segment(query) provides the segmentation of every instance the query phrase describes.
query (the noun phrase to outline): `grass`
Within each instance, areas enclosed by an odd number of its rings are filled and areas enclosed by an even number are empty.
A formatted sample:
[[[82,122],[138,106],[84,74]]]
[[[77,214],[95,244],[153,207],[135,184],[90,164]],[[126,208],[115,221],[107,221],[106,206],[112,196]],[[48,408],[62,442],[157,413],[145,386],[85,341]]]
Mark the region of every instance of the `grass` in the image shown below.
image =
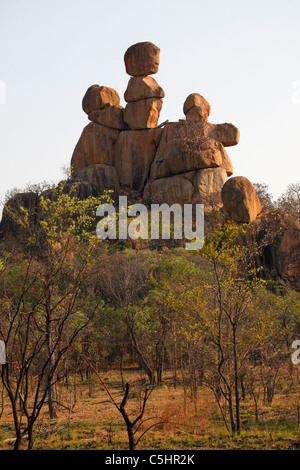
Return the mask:
[[[259,405],[259,422],[255,423],[253,402],[247,398],[242,404],[242,431],[238,434],[232,435],[227,432],[211,392],[205,388],[199,388],[196,399],[180,385],[175,388],[167,380],[165,385],[154,389],[147,403],[145,415],[146,420],[139,430],[141,434],[148,425],[155,422],[160,423],[145,434],[137,446],[138,450],[255,450],[259,449],[272,450],[287,450],[300,448],[300,436],[297,421],[297,413],[290,395],[281,390],[275,396],[272,406]],[[93,388],[87,381],[77,382],[75,402],[73,386],[59,385],[59,401],[67,407],[71,404],[73,408],[71,413],[64,407],[60,407],[58,419],[50,420],[45,406],[35,427],[34,450],[85,450],[89,449],[106,450],[122,450],[128,449],[126,429],[121,416],[109,400],[105,390],[95,379]],[[3,412],[0,421],[0,450],[12,449],[14,434],[13,422],[8,401],[5,399]],[[135,371],[126,371],[126,379],[132,386],[132,393],[128,404],[131,415],[136,417],[142,401],[143,391],[139,374]],[[118,372],[112,370],[106,378],[106,383],[117,402],[121,402],[123,393]],[[23,448],[26,448],[26,438],[23,442]]]

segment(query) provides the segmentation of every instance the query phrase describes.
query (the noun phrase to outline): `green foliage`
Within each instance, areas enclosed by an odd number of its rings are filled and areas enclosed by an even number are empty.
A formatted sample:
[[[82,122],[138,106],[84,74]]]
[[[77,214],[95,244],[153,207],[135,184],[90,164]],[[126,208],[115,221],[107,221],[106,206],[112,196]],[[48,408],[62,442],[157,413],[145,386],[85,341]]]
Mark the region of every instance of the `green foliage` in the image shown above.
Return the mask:
[[[51,345],[58,356],[64,350],[72,369],[80,363],[80,354],[84,354],[101,367],[120,367],[124,363],[138,365],[148,376],[150,382],[163,384],[166,369],[170,370],[175,387],[179,379],[195,395],[199,386],[208,387],[213,392],[225,425],[229,429],[238,430],[244,412],[242,396],[245,392],[257,403],[263,392],[270,407],[278,386],[279,372],[290,365],[291,343],[299,337],[300,295],[286,286],[262,281],[250,264],[252,247],[240,243],[245,233],[243,226],[230,222],[222,222],[206,237],[204,247],[198,252],[189,252],[180,247],[169,249],[164,245],[160,250],[149,249],[150,244],[138,245],[133,250],[116,243],[101,242],[96,236],[96,209],[100,203],[111,202],[109,193],[99,198],[78,199],[75,194],[66,194],[63,185],[40,197],[40,213],[36,223],[32,225],[31,212],[23,207],[14,217],[26,231],[27,250],[13,249],[9,254],[2,252],[0,260],[0,336],[8,342],[8,360],[17,362],[24,377],[40,377]],[[58,359],[55,369],[63,376],[63,365]],[[26,384],[22,380],[16,398],[26,390]],[[43,385],[48,380],[43,376]]]
[[[284,211],[290,215],[300,224],[300,182],[297,183],[289,185],[286,190],[281,197],[280,196],[276,202],[276,205],[279,209]]]

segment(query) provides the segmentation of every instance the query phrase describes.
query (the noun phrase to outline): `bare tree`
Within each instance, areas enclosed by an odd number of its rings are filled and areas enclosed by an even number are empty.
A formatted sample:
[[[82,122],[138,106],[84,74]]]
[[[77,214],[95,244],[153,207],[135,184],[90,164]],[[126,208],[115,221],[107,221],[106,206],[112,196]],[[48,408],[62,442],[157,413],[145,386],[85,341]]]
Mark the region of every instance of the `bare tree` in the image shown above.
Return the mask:
[[[58,378],[57,371],[62,358],[81,331],[89,322],[93,315],[100,307],[102,302],[99,296],[95,297],[92,283],[86,280],[92,278],[97,270],[96,257],[100,245],[95,233],[95,210],[101,199],[90,198],[84,201],[65,193],[60,187],[53,191],[50,198],[40,198],[38,218],[35,225],[28,210],[22,206],[10,214],[23,229],[21,244],[15,246],[11,254],[7,271],[2,277],[1,292],[1,302],[2,316],[0,320],[0,332],[6,344],[8,355],[8,360],[2,371],[2,381],[10,399],[15,424],[16,438],[15,449],[19,449],[22,437],[28,434],[28,448],[33,446],[32,431],[44,403],[48,399],[49,413],[51,418],[56,417],[56,396],[55,389]],[[22,425],[22,414],[26,415],[27,425]]]

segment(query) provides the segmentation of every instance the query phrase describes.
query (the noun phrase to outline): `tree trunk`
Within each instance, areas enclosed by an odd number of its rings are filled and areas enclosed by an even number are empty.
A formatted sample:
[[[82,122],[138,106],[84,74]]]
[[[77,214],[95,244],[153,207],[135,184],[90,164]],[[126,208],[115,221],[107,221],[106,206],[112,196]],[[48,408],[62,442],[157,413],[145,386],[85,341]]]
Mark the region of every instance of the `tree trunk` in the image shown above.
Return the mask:
[[[240,432],[240,404],[239,391],[238,370],[238,364],[236,346],[236,334],[235,325],[233,328],[233,346],[234,366],[234,381],[235,401],[236,421],[236,432]]]
[[[155,382],[155,376],[153,371],[143,354],[138,345],[136,339],[133,326],[130,321],[131,320],[127,321],[127,326],[129,334],[131,339],[132,345],[137,355],[137,359],[141,368],[144,370],[148,377],[151,384],[152,386]]]
[[[51,320],[51,311],[48,304],[47,306],[46,327],[47,342],[47,346],[49,358],[48,371],[48,406],[50,418],[51,419],[57,418],[56,405],[55,407],[56,393],[56,384],[55,361],[55,354],[53,348],[53,338]]]

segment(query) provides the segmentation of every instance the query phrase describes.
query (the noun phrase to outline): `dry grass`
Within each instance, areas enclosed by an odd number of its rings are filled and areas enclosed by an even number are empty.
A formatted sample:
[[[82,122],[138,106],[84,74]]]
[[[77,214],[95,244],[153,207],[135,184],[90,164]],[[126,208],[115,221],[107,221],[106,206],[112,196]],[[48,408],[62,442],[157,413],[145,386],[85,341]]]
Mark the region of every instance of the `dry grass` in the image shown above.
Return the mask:
[[[208,389],[200,388],[195,398],[181,386],[173,387],[171,381],[165,380],[166,384],[153,390],[147,403],[145,415],[136,436],[141,435],[151,424],[158,423],[144,434],[136,449],[254,449],[258,448],[269,449],[284,449],[297,448],[300,442],[299,427],[297,421],[297,395],[292,398],[284,392],[276,394],[272,407],[260,406],[260,420],[258,424],[254,424],[254,414],[253,403],[247,400],[242,404],[243,414],[243,430],[240,435],[232,436],[227,433],[212,395]],[[94,386],[86,381],[76,383],[76,397],[73,383],[59,385],[59,399],[64,406],[59,408],[59,417],[50,422],[46,405],[36,425],[34,449],[128,449],[126,429],[120,414],[111,402],[103,388],[93,376]],[[140,375],[135,371],[127,371],[125,379],[131,384],[131,392],[128,407],[131,417],[137,416],[143,399],[144,388]],[[11,449],[13,444],[13,419],[6,399],[0,423],[0,449]],[[105,382],[117,403],[121,402],[123,395],[119,373],[114,370],[105,376]],[[22,446],[26,449],[26,439]]]

